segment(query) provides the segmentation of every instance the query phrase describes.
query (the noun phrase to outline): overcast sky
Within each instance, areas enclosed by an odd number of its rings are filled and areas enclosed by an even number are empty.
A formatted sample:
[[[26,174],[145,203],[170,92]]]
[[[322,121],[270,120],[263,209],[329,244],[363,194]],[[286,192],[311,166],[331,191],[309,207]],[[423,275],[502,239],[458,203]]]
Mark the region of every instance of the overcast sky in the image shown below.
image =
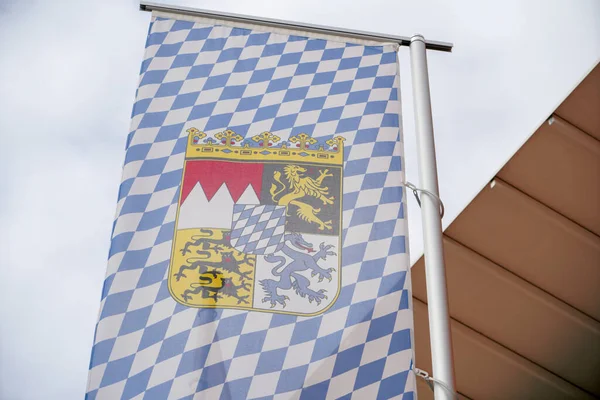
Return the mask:
[[[83,397],[94,327],[97,316],[126,137],[150,15],[139,11],[137,0],[62,0],[56,1],[0,0],[0,273],[0,399],[67,399]],[[441,193],[447,208],[446,227],[588,72],[600,58],[600,3],[596,0],[506,0],[501,2],[461,1],[305,0],[235,1],[231,0],[172,0],[173,3],[209,9],[409,36],[418,32],[431,39],[455,42],[454,53],[429,53],[429,57]],[[400,60],[407,177],[418,184],[408,50],[400,49]],[[409,205],[411,259],[419,258],[422,246],[419,209],[411,198]]]

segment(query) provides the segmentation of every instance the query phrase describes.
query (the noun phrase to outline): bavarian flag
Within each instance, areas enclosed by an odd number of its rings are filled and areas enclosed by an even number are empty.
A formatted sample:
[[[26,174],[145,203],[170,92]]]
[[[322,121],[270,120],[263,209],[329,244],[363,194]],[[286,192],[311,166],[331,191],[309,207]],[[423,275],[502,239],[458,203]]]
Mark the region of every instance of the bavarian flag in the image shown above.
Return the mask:
[[[91,359],[87,399],[413,399],[414,389],[411,298],[402,184],[404,178],[401,134],[397,45],[368,42],[267,28],[186,16],[155,14],[151,22],[131,123],[107,270]]]

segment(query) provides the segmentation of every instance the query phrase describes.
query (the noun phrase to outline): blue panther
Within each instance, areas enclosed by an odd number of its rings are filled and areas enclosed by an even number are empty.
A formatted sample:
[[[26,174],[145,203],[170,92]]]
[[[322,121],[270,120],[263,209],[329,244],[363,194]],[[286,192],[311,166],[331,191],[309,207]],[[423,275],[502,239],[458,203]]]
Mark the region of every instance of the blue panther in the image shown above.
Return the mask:
[[[262,299],[262,303],[271,302],[271,308],[275,307],[277,303],[281,304],[284,308],[289,297],[278,293],[276,289],[287,290],[293,288],[297,294],[304,298],[308,297],[309,302],[315,301],[319,305],[323,299],[327,299],[326,290],[322,289],[315,291],[309,288],[311,281],[307,278],[297,272],[310,269],[313,277],[318,274],[320,283],[323,279],[332,280],[331,272],[336,272],[334,268],[323,269],[316,263],[321,259],[325,260],[328,255],[336,255],[331,249],[333,245],[320,244],[320,250],[312,255],[295,250],[287,244],[289,243],[298,249],[310,252],[313,252],[312,244],[305,241],[301,234],[297,233],[287,233],[284,238],[285,243],[281,251],[293,260],[279,271],[287,262],[285,257],[272,254],[265,256],[265,260],[270,263],[278,263],[272,270],[273,275],[279,277],[278,281],[271,279],[264,279],[259,282],[267,295]]]

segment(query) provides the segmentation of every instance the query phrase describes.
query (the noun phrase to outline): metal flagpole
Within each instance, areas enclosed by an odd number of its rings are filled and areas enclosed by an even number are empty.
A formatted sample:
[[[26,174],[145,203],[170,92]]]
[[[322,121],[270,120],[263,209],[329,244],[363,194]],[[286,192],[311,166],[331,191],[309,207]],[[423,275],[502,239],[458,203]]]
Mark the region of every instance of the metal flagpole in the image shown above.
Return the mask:
[[[435,385],[434,396],[436,400],[449,400],[455,398],[455,385],[451,337],[448,306],[446,280],[442,239],[442,228],[440,212],[439,193],[431,105],[425,39],[420,35],[416,35],[411,38],[410,50],[411,58],[412,82],[420,182],[421,188],[433,193],[437,198],[426,193],[421,196],[421,207],[424,243],[424,251],[429,319],[433,370],[433,378],[445,385]]]

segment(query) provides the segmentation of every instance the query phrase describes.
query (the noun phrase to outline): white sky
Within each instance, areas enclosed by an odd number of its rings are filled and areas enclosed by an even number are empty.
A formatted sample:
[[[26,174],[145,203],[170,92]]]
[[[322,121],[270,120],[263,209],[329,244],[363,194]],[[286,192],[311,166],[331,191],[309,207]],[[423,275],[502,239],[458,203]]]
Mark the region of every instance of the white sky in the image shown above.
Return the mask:
[[[62,0],[58,1],[0,0],[0,273],[0,399],[60,399],[81,398],[85,390],[89,358],[104,275],[126,138],[150,14],[139,12],[137,0]],[[442,1],[368,0],[262,0],[171,0],[175,3],[209,9],[409,36],[420,32],[430,39],[455,42],[454,53],[428,53],[441,192],[447,211],[443,226],[447,226],[600,59],[600,3],[596,0],[511,0],[488,2],[473,0]],[[418,185],[408,49],[400,49],[407,179]],[[419,258],[422,247],[419,211],[414,200],[409,199],[411,259]]]

